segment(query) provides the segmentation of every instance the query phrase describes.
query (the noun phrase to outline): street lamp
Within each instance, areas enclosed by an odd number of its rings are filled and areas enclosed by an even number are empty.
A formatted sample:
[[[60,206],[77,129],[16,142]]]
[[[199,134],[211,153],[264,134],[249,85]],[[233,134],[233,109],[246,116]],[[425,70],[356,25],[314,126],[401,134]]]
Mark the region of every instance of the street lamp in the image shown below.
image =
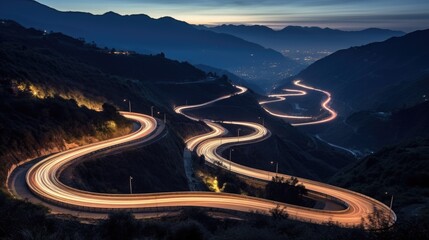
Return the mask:
[[[151,106],[151,115],[153,118],[153,110],[154,106]]]
[[[129,112],[131,112],[131,101],[129,99],[125,99],[123,100],[124,102],[128,101],[128,104]]]
[[[229,154],[230,167],[230,171],[231,171],[232,159],[232,153],[234,150],[235,149],[231,148]]]
[[[276,178],[278,174],[278,162],[276,162]],[[269,163],[274,164],[274,162],[272,161]]]
[[[163,119],[165,119],[163,121],[165,125],[166,123],[166,113],[163,113],[164,117]],[[157,114],[159,115],[162,113],[158,111]]]
[[[238,143],[239,141],[239,140],[241,128],[238,128],[237,132],[238,138]]]
[[[392,211],[393,201],[394,197],[392,193],[391,195],[390,204],[390,208]],[[387,195],[390,193],[386,192],[384,193]]]
[[[132,191],[132,183],[133,177],[131,176],[129,176],[129,180],[130,194],[134,193]]]
[[[259,117],[257,118],[262,120],[262,124],[264,127],[264,118],[263,117]]]

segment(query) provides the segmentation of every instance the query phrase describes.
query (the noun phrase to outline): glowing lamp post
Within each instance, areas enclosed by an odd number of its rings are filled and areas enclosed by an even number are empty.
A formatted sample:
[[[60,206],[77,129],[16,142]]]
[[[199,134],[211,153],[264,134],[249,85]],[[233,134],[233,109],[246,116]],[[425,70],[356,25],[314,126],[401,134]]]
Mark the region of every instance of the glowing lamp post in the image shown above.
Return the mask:
[[[276,178],[278,174],[278,162],[275,162],[276,164]],[[272,161],[269,163],[273,164],[275,163]]]
[[[131,109],[131,101],[129,99],[125,99],[122,101],[127,102],[128,100],[128,104],[129,112],[133,111]]]

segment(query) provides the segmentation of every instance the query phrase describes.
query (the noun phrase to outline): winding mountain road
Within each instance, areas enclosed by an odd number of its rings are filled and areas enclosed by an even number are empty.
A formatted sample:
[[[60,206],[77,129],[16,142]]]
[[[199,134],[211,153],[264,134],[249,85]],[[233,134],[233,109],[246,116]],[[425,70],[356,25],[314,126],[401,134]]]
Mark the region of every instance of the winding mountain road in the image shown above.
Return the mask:
[[[123,209],[138,212],[150,208],[165,208],[191,206],[217,208],[245,212],[252,212],[257,211],[268,214],[274,208],[278,206],[285,208],[291,218],[303,221],[322,223],[329,221],[346,226],[352,226],[361,224],[362,219],[373,213],[374,209],[377,209],[390,218],[393,224],[396,220],[396,214],[382,203],[361,194],[344,189],[305,179],[298,179],[309,190],[323,195],[327,195],[348,207],[342,211],[332,211],[313,209],[257,198],[234,194],[206,192],[179,192],[140,194],[105,194],[83,191],[65,185],[58,180],[62,170],[70,163],[96,152],[120,146],[126,146],[155,140],[161,134],[163,126],[159,126],[156,120],[149,116],[137,113],[121,112],[122,115],[139,123],[141,127],[136,131],[125,136],[69,150],[55,154],[37,163],[29,169],[26,175],[26,182],[31,192],[44,201],[73,209],[77,208],[81,211],[96,212],[107,212],[117,209]],[[275,173],[243,166],[229,161],[221,157],[218,151],[223,148],[222,145],[227,146],[252,143],[263,140],[270,136],[270,132],[263,126],[255,123],[247,122],[222,122],[226,124],[234,124],[248,127],[254,130],[251,134],[238,137],[227,137],[221,138],[226,132],[225,128],[210,120],[205,119],[204,122],[211,128],[212,132],[191,138],[187,142],[188,149],[195,149],[199,155],[204,154],[208,163],[220,163],[227,169],[238,174],[264,180],[271,180]],[[184,111],[206,106],[215,102],[246,92],[246,88],[236,86],[239,91],[233,94],[227,95],[205,103],[189,106],[181,106],[174,108],[176,112],[196,121],[200,121],[200,119],[186,115]],[[290,177],[280,173],[279,176]]]
[[[310,121],[306,121],[298,123],[292,123],[291,126],[296,126],[315,125],[324,123],[329,122],[335,119],[338,115],[329,105],[332,99],[331,94],[327,91],[306,85],[300,82],[302,80],[296,80],[292,82],[297,86],[306,89],[323,93],[327,97],[321,104],[322,109],[323,109],[329,113],[329,117],[323,119]],[[274,112],[269,109],[264,105],[272,103],[286,100],[286,97],[295,96],[303,96],[307,94],[306,91],[290,89],[282,89],[285,91],[290,93],[268,95],[268,97],[274,98],[276,99],[270,100],[260,101],[259,103],[265,111],[274,116],[287,119],[296,119],[311,120],[314,118],[310,116],[297,116]]]
[[[287,207],[287,212],[292,216],[299,220],[322,223],[330,221],[349,226],[361,224],[363,219],[365,219],[376,210],[380,211],[390,219],[392,224],[396,221],[396,216],[394,212],[384,204],[376,200],[366,196],[349,190],[318,182],[302,178],[298,178],[299,182],[303,184],[308,190],[317,194],[328,196],[337,201],[347,206],[346,210],[338,211],[330,211],[305,208],[287,204],[280,204]],[[249,167],[238,164],[226,159],[221,156],[221,151],[226,148],[221,146],[229,146],[242,145],[262,141],[270,136],[270,132],[263,126],[259,124],[250,122],[226,121],[221,122],[224,124],[233,124],[247,127],[253,129],[252,133],[248,135],[237,137],[219,137],[226,134],[225,129],[220,125],[210,120],[205,119],[203,120],[212,130],[211,132],[191,138],[187,141],[189,150],[195,150],[199,156],[204,155],[207,162],[213,165],[220,166],[230,171],[244,176],[267,181],[271,181],[274,176],[289,178],[293,176],[283,174],[279,174]],[[322,92],[328,96],[326,100],[322,102],[322,106],[330,113],[330,117],[322,120],[302,123],[301,125],[319,124],[333,119],[338,115],[328,105],[331,100],[331,95],[329,92],[308,86],[303,84],[298,81],[294,81],[295,85],[308,89]],[[188,115],[183,111],[206,106],[226,98],[222,97],[206,103],[195,105],[189,105],[185,107],[177,107],[174,111],[196,121],[201,120]],[[306,91],[296,90],[288,90],[292,92],[289,96],[298,96],[305,95]],[[247,92],[243,87],[238,87],[239,91],[237,94],[226,95],[229,97]],[[282,101],[285,96],[274,95],[278,100]]]

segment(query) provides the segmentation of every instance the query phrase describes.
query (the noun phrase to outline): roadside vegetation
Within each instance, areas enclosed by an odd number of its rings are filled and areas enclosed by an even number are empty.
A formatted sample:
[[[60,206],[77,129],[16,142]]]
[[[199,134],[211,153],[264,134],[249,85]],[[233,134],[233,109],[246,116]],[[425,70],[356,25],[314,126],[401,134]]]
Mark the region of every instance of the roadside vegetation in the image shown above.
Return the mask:
[[[275,201],[298,205],[312,208],[315,204],[315,200],[306,197],[307,191],[304,185],[298,183],[297,178],[293,177],[287,179],[280,177],[273,177],[272,181],[268,182],[253,179],[245,177],[239,176],[226,170],[228,164],[220,163],[216,163],[217,166],[213,167],[209,166],[204,163],[204,156],[199,157],[194,154],[193,157],[193,166],[195,170],[195,173],[205,188],[200,190],[206,190],[216,192],[221,192],[239,194],[261,198],[269,199]]]
[[[129,133],[132,129],[131,122],[119,115],[114,107],[108,104],[102,105],[103,111],[97,112],[84,107],[79,107],[75,100],[67,100],[57,97],[42,99],[35,98],[29,92],[16,92],[6,83],[2,82],[0,90],[0,179],[4,183],[8,169],[14,164],[24,160],[34,158],[54,152],[81,145],[102,140]]]
[[[351,228],[343,228],[330,223],[322,225],[298,222],[289,219],[282,209],[273,209],[270,216],[255,214],[240,214],[236,217],[247,219],[243,221],[236,218],[228,219],[213,217],[214,211],[208,212],[195,208],[184,209],[179,215],[157,219],[141,220],[135,219],[132,214],[125,212],[111,213],[108,219],[83,223],[74,218],[64,217],[60,218],[48,215],[46,209],[21,201],[12,200],[0,192],[0,239],[110,239],[114,240],[143,239],[151,239],[170,240],[174,239],[205,240],[266,240],[288,239],[299,240],[304,239],[309,240],[324,239],[328,240],[341,239],[362,239],[375,240],[379,239],[404,240],[426,240],[429,233],[427,227],[429,219],[419,217],[403,220],[392,228],[379,230],[365,230],[361,227]],[[383,220],[375,219],[377,223]]]

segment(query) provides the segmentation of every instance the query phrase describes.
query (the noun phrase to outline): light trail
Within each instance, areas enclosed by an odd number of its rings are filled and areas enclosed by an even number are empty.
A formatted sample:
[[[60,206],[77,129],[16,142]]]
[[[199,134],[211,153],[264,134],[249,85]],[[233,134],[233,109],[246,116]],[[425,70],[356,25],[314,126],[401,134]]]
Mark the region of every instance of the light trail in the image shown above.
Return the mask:
[[[195,136],[185,141],[187,148],[191,151],[193,151],[198,144],[208,139],[213,139],[213,138],[225,135],[229,132],[228,131],[220,125],[213,122],[207,120],[203,122],[212,129],[212,131],[208,133],[200,135]]]
[[[303,208],[287,204],[287,212],[292,216],[299,220],[322,223],[329,221],[336,222],[344,225],[355,226],[362,223],[362,219],[366,219],[370,215],[377,209],[388,216],[392,224],[396,221],[396,216],[394,212],[384,204],[376,200],[366,196],[349,190],[318,182],[302,178],[298,178],[299,182],[303,184],[309,191],[327,195],[346,205],[347,209],[340,211],[323,211],[307,208]],[[258,123],[230,121],[222,121],[226,124],[234,124],[251,128],[254,131],[248,135],[237,137],[218,137],[224,134],[220,125],[212,123],[210,120],[204,120],[205,123],[210,123],[209,127],[212,129],[212,132],[193,137],[188,143],[192,140],[192,150],[196,148],[196,152],[199,156],[204,155],[206,162],[216,166],[220,166],[225,169],[240,175],[262,180],[267,181],[271,181],[273,177],[277,176],[287,178],[293,177],[285,174],[280,174],[244,166],[233,162],[222,157],[221,153],[225,148],[224,146],[242,145],[262,141],[270,136],[270,132],[263,126]],[[322,90],[313,88],[300,83],[300,81],[295,81],[295,85],[305,88],[325,93],[329,97],[321,105],[331,113],[331,117],[320,121],[329,121],[336,117],[336,113],[328,107],[331,97],[330,93]],[[187,106],[187,110],[208,105],[227,98],[222,97],[209,102],[192,106]],[[296,90],[292,90],[292,96],[301,96],[306,94],[306,91]],[[272,101],[278,101],[286,96],[282,94],[271,96],[279,98]],[[314,122],[308,122],[305,124],[318,124],[319,120]],[[178,113],[188,117],[189,116],[180,111],[175,111]],[[199,121],[199,119],[189,117],[190,119]],[[210,133],[215,137],[209,138]],[[240,94],[246,92],[241,90]],[[234,95],[228,95],[229,98]],[[262,102],[261,105],[268,102]],[[179,107],[178,109],[184,109]]]
[[[309,121],[298,123],[292,123],[291,126],[296,126],[315,125],[325,123],[334,120],[338,115],[333,109],[328,106],[332,99],[331,94],[327,91],[302,84],[300,79],[293,82],[296,86],[314,91],[320,92],[326,95],[328,97],[321,103],[321,107],[331,115],[329,117],[319,120]],[[259,103],[264,110],[270,114],[277,117],[291,119],[314,119],[310,116],[298,116],[290,115],[286,114],[276,113],[270,110],[263,105],[271,103],[278,102],[286,100],[286,97],[291,96],[302,96],[307,94],[307,91],[288,89],[282,89],[285,91],[292,92],[294,93],[276,94],[268,95],[268,97],[277,98],[273,100],[260,101]]]
[[[208,133],[196,136],[186,140],[187,148],[192,151],[193,151],[198,144],[205,140],[224,135],[228,133],[228,131],[220,125],[211,120],[203,119],[196,118],[191,116],[184,113],[185,110],[200,108],[231,97],[245,93],[248,89],[242,86],[232,85],[239,90],[238,92],[226,95],[204,103],[194,105],[178,106],[174,108],[175,112],[184,116],[194,121],[203,121],[206,125],[212,129],[212,131]]]
[[[183,115],[189,119],[196,121],[199,121],[200,119],[193,117],[190,116],[184,113],[185,110],[200,108],[214,103],[231,97],[237,95],[243,94],[243,93],[247,92],[248,89],[244,87],[235,85],[232,86],[236,87],[239,91],[238,92],[231,94],[226,95],[204,103],[193,105],[178,106],[174,108],[174,111],[179,114]]]
[[[282,118],[297,119],[310,119],[313,117],[303,116],[298,116],[285,114],[277,113],[274,112],[265,107],[264,105],[276,102],[280,102],[286,100],[286,97],[295,96],[302,96],[307,94],[307,92],[301,90],[287,89],[283,89],[285,91],[290,92],[292,93],[277,94],[273,94],[267,96],[271,98],[275,98],[274,100],[270,100],[260,101],[259,103],[264,110],[270,114],[274,116]]]
[[[321,104],[322,108],[329,112],[330,116],[327,118],[320,120],[310,122],[300,123],[295,123],[291,125],[295,126],[314,125],[328,122],[334,120],[337,116],[338,115],[333,109],[329,107],[329,103],[330,103],[332,98],[330,93],[326,91],[302,84],[300,80],[296,80],[298,81],[294,81],[294,84],[303,88],[324,93],[327,97]]]
[[[82,210],[111,211],[115,209],[125,209],[137,212],[149,208],[163,208],[192,206],[227,209],[236,211],[251,212],[257,211],[267,214],[277,206],[284,207],[291,218],[303,221],[319,223],[332,222],[346,226],[355,226],[361,224],[361,220],[373,212],[374,208],[382,210],[382,212],[390,217],[392,223],[396,221],[396,214],[385,205],[373,199],[358,193],[321,183],[301,178],[299,180],[308,190],[328,195],[345,204],[348,208],[338,211],[332,211],[313,209],[257,198],[234,194],[206,192],[179,192],[144,194],[104,194],[79,190],[65,185],[59,181],[60,172],[71,162],[86,155],[109,148],[139,142],[145,142],[156,139],[162,132],[155,119],[146,115],[134,113],[120,112],[126,117],[140,123],[141,127],[137,131],[125,136],[65,151],[51,156],[34,165],[26,174],[26,181],[29,188],[33,193],[46,201]],[[209,120],[204,120],[214,132],[194,137],[187,141],[188,147],[196,150],[199,155],[204,154],[208,163],[216,164],[218,162],[227,169],[238,174],[264,180],[271,180],[275,173],[252,168],[240,165],[222,158],[218,152],[222,145],[228,146],[246,144],[264,140],[270,133],[264,126],[249,122],[223,122],[227,124],[235,124],[248,127],[254,130],[251,134],[238,137],[230,137],[222,138],[222,144],[218,136],[225,134],[225,129],[219,125]],[[198,119],[185,115],[182,110],[205,106],[228,97],[224,96],[209,102],[191,106],[177,107],[175,111],[191,119]],[[238,93],[229,95],[229,97],[246,92],[245,88],[240,87]],[[288,175],[278,174],[278,176],[289,177]]]
[[[374,208],[389,216],[393,224],[396,220],[396,216],[393,211],[381,202],[358,193],[330,185],[302,178],[298,178],[299,182],[301,183],[310,191],[323,194],[331,197],[337,201],[349,207],[342,211],[323,211],[322,214],[317,210],[307,208],[304,212],[301,208],[292,210],[290,204],[286,210],[289,214],[294,216],[297,220],[316,222],[320,223],[330,221],[339,223],[345,225],[359,225],[361,221],[374,212]],[[237,137],[229,137],[223,139],[221,144],[217,138],[204,141],[199,145],[196,151],[198,155],[204,155],[207,162],[213,165],[222,167],[227,170],[240,175],[262,180],[267,181],[271,181],[273,177],[278,176],[287,179],[293,176],[261,170],[241,165],[233,162],[222,157],[220,152],[218,151],[221,145],[237,145]],[[240,144],[247,144],[256,140],[261,141],[265,139],[267,135],[265,128],[258,124],[244,124],[241,122],[234,122],[234,124],[238,124],[253,128],[256,131],[244,137],[240,137]]]
[[[139,130],[126,136],[105,141],[73,149],[59,153],[47,158],[36,164],[27,172],[26,177],[28,186],[33,193],[46,201],[61,205],[79,209],[79,211],[89,211],[92,209],[98,211],[111,211],[117,209],[123,209],[136,211],[140,211],[149,208],[169,208],[191,206],[226,209],[247,212],[258,211],[268,214],[270,210],[278,206],[287,207],[288,211],[293,211],[300,214],[290,217],[301,220],[317,222],[326,222],[331,218],[328,218],[330,211],[318,210],[314,210],[263,199],[234,194],[206,192],[180,192],[145,194],[106,194],[83,191],[69,187],[60,182],[58,178],[64,166],[80,157],[90,153],[129,142],[140,141],[148,141],[156,137],[153,133],[157,127],[155,119],[145,115],[122,112],[124,116],[140,123],[141,126]],[[250,135],[254,137],[247,137],[246,142],[253,138],[258,138],[265,134],[267,130],[263,126],[258,126],[259,132]],[[353,223],[352,219],[347,215],[341,214],[347,211],[340,211],[337,218],[343,223]],[[229,142],[233,142],[232,138]]]

